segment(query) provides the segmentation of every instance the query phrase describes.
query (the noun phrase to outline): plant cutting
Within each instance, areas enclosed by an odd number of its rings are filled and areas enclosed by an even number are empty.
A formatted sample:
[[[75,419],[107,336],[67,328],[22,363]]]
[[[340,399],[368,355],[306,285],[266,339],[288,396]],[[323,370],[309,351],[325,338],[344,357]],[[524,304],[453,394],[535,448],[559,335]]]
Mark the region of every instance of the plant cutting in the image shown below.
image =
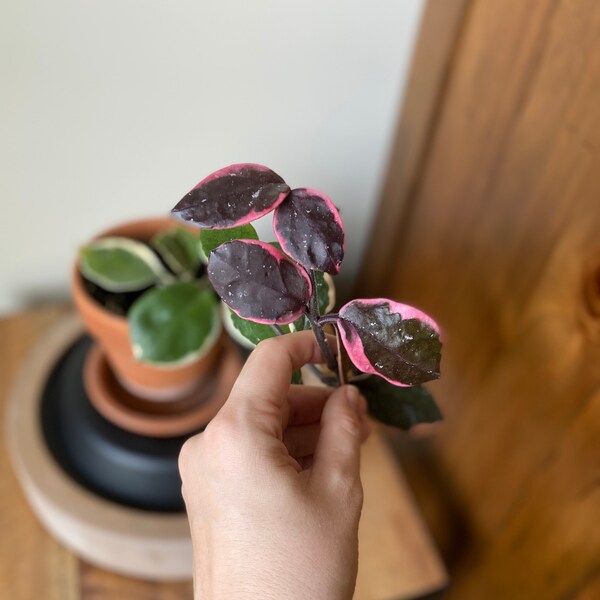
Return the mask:
[[[200,235],[203,251],[208,258],[207,273],[212,286],[228,309],[229,323],[241,336],[255,343],[265,338],[301,329],[312,329],[327,365],[327,370],[319,370],[319,377],[328,384],[341,385],[349,381],[359,387],[367,399],[371,415],[385,423],[407,429],[419,423],[438,421],[442,416],[432,397],[422,384],[438,377],[441,354],[440,330],[434,320],[417,308],[384,298],[351,300],[336,313],[325,312],[319,298],[325,276],[339,273],[345,250],[345,234],[339,211],[325,194],[310,188],[291,188],[281,177],[267,167],[255,164],[235,164],[216,171],[197,184],[171,211],[175,217],[202,230]],[[251,222],[273,211],[273,227],[277,241],[269,243],[260,240]],[[338,342],[337,358],[331,351],[326,340],[327,328],[333,328]]]

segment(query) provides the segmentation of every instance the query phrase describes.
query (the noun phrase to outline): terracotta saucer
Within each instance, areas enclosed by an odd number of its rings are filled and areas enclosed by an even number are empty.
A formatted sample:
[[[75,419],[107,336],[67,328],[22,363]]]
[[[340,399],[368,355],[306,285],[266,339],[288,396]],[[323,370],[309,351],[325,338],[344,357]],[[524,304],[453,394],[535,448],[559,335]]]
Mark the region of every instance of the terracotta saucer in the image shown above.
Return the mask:
[[[243,359],[237,348],[231,343],[226,343],[220,359],[216,362],[214,370],[204,378],[200,387],[192,393],[175,401],[156,402],[138,397],[123,387],[113,373],[101,348],[96,344],[91,348],[85,362],[83,375],[85,388],[93,406],[102,416],[114,424],[132,433],[150,437],[176,437],[192,433],[204,427],[217,413],[226,400],[243,365]]]

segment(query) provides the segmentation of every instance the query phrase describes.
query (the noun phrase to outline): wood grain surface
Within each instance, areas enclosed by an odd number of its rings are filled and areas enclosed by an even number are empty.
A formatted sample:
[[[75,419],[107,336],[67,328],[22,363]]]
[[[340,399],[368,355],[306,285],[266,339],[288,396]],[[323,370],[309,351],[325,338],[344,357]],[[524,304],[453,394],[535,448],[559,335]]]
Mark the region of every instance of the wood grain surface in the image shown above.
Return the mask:
[[[391,274],[394,256],[390,253],[399,223],[403,221],[405,212],[410,206],[410,199],[420,175],[420,170],[429,149],[429,142],[436,124],[451,62],[464,20],[464,14],[470,0],[429,0],[426,5],[408,79],[401,118],[397,125],[383,189],[373,228],[374,234],[369,239],[359,278],[360,286],[365,291],[376,289],[381,281],[385,281]]]
[[[432,386],[444,409],[445,421],[430,449],[447,493],[465,517],[460,552],[455,545],[449,599],[576,599],[599,597],[600,549],[600,194],[600,4],[595,0],[540,0],[535,2],[471,0],[450,70],[435,129],[403,222],[398,222],[384,259],[392,265],[393,277],[372,283],[370,291],[418,305],[439,320],[446,336],[441,380]]]
[[[361,469],[365,494],[365,501],[359,536],[361,559],[355,599],[360,600],[386,600],[392,598],[415,598],[442,588],[447,582],[446,573],[400,470],[377,431],[364,447]],[[3,441],[0,456],[0,523],[3,533],[0,537],[0,598],[19,600],[102,600],[107,599],[164,600],[191,599],[193,590],[191,583],[151,583],[120,576],[94,567],[80,560],[53,540],[40,526],[28,506],[8,463]],[[67,311],[62,308],[50,308],[0,320],[0,397],[4,403],[23,362],[48,327],[55,324]],[[1,415],[3,433],[5,410],[2,406]]]

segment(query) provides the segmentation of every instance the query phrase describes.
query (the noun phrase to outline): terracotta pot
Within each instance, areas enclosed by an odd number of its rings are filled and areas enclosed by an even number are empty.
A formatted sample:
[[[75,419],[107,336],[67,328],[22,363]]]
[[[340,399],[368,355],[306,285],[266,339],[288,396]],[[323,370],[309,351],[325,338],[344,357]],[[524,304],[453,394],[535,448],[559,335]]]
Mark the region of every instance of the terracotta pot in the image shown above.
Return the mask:
[[[203,428],[218,412],[226,400],[243,365],[243,357],[239,350],[235,348],[232,341],[228,341],[217,369],[202,380],[202,386],[191,394],[169,402],[158,402],[150,400],[144,400],[127,392],[115,378],[100,348],[96,345],[90,350],[84,365],[83,378],[86,391],[91,403],[101,415],[114,424],[127,431],[140,435],[151,437],[176,437],[190,434]]]
[[[193,362],[175,366],[163,365],[157,366],[137,361],[134,357],[130,346],[128,322],[126,318],[109,312],[86,292],[76,261],[72,274],[72,293],[75,304],[82,317],[88,331],[100,345],[115,375],[119,381],[130,393],[143,398],[157,401],[176,400],[190,395],[200,386],[204,378],[214,367],[222,350],[222,336],[216,340],[215,344]],[[175,222],[169,218],[153,218],[126,223],[103,232],[97,237],[116,236],[130,237],[141,240],[148,240],[159,231],[174,226]]]

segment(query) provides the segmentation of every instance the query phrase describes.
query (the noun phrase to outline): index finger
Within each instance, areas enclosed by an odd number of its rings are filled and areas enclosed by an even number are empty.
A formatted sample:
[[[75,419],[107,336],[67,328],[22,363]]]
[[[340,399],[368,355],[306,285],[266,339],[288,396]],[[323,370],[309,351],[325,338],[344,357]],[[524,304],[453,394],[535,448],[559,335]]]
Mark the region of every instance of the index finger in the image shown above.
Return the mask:
[[[237,416],[280,438],[282,433],[282,410],[290,384],[293,371],[309,363],[322,363],[323,359],[314,335],[311,331],[303,331],[261,341],[250,355],[235,384],[222,412],[232,417]]]

